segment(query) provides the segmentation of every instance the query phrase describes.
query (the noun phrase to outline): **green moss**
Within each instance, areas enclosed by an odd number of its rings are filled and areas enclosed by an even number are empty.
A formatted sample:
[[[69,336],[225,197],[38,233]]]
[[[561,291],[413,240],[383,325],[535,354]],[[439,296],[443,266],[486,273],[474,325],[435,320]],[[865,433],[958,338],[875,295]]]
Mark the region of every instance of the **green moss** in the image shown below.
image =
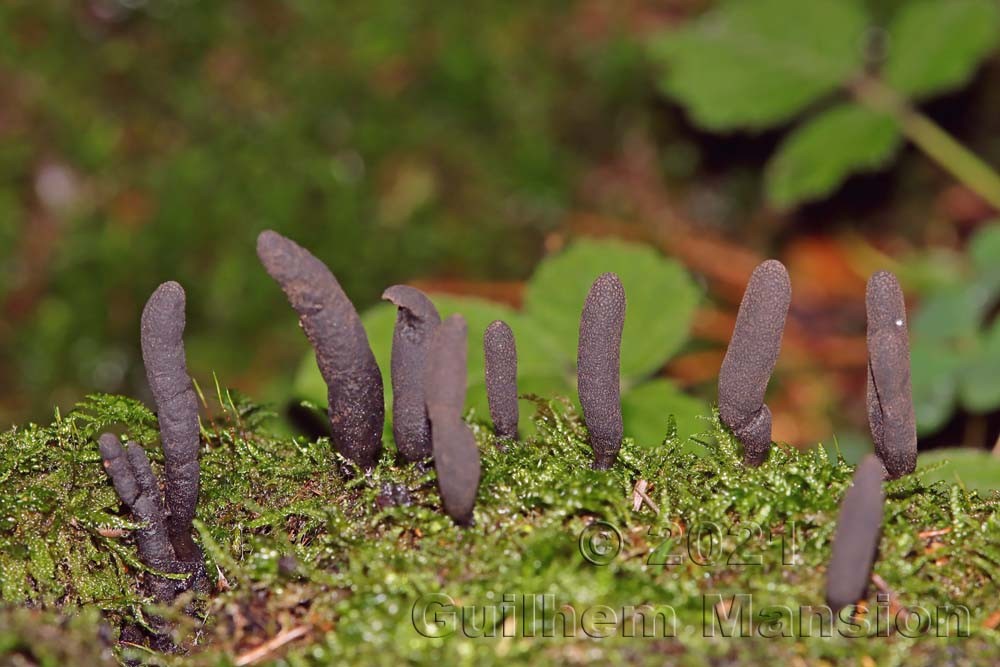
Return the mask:
[[[389,452],[371,476],[349,476],[327,440],[312,442],[269,435],[267,411],[221,391],[203,426],[202,489],[198,527],[218,590],[192,619],[175,610],[154,610],[176,621],[175,638],[184,652],[162,657],[133,648],[118,654],[172,664],[225,665],[272,637],[291,638],[266,656],[289,666],[340,662],[399,663],[398,655],[419,664],[617,662],[662,663],[665,657],[692,666],[715,658],[831,660],[866,655],[884,663],[933,664],[944,656],[972,661],[977,651],[1000,651],[1000,635],[984,625],[996,608],[996,582],[1000,573],[1000,495],[983,496],[943,482],[923,483],[920,472],[889,484],[884,534],[875,571],[892,593],[892,609],[964,604],[970,611],[969,638],[842,637],[824,638],[761,638],[769,626],[755,617],[749,640],[722,636],[713,609],[738,594],[751,594],[754,612],[823,604],[824,571],[839,500],[853,470],[821,447],[808,452],[778,447],[760,469],[743,468],[737,447],[715,417],[705,418],[698,454],[671,432],[657,447],[626,440],[616,467],[606,472],[593,471],[582,425],[565,403],[537,400],[537,436],[505,452],[495,448],[487,431],[471,419],[483,451],[483,477],[474,528],[461,530],[441,513],[432,470],[394,466]],[[79,637],[99,636],[101,615],[112,628],[152,611],[136,593],[140,566],[127,533],[132,528],[101,468],[94,437],[109,426],[145,443],[155,443],[155,417],[127,397],[94,396],[67,416],[0,435],[0,568],[3,574],[1,628],[51,623],[50,632],[23,635],[0,629],[0,653],[44,654],[55,637],[67,636],[57,650],[99,650]],[[518,605],[527,596],[552,595],[546,602],[575,608],[575,638],[530,636],[531,622],[498,620],[496,637],[478,637],[470,622],[449,637],[427,638],[417,631],[441,631],[413,621],[425,602],[453,600],[458,607],[476,606],[481,627],[485,604],[502,608],[505,593]],[[594,628],[614,635],[600,641],[587,636],[580,623],[609,607],[620,619],[644,604],[673,608],[676,638],[622,637],[622,626]],[[404,484],[413,502],[399,507],[379,502],[384,485]],[[643,480],[649,501],[633,508],[636,481]],[[607,540],[597,539],[594,521],[608,522]],[[551,615],[539,619],[538,635],[553,627]],[[620,550],[601,550],[621,535]]]

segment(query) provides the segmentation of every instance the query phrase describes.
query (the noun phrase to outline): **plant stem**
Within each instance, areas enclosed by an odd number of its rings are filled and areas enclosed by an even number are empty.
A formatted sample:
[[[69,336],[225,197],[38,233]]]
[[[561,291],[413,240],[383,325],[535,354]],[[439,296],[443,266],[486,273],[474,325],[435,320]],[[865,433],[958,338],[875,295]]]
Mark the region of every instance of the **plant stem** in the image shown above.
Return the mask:
[[[866,78],[857,82],[851,87],[851,91],[858,102],[867,107],[891,115],[897,122],[902,133],[922,151],[967,187],[987,202],[995,209],[1000,211],[1000,177],[995,170],[955,139],[929,118],[918,111],[910,103],[880,81],[873,78]]]

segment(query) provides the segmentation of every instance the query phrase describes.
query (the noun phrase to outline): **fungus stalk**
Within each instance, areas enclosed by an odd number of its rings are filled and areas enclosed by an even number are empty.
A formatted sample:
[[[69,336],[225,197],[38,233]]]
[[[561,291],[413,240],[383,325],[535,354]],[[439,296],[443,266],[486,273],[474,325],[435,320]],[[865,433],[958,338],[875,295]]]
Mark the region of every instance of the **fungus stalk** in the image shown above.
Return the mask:
[[[875,449],[885,468],[888,478],[894,479],[915,471],[917,452],[917,440],[910,371],[910,358],[904,298],[898,282],[893,274],[883,271],[873,275],[868,282],[866,294],[868,363],[867,384],[867,401],[869,422]]]
[[[287,238],[268,230],[258,236],[257,253],[269,275],[278,283],[296,312],[306,336],[315,351],[320,372],[328,388],[328,411],[333,442],[338,451],[363,469],[373,469],[382,451],[381,437],[384,420],[384,399],[382,378],[359,317],[354,307],[329,269],[318,259],[306,250]]]
[[[484,333],[485,378],[490,414],[493,421],[496,433],[499,437],[516,440],[518,436],[519,411],[517,389],[517,353],[514,335],[510,327],[503,321],[497,320],[490,324]]]
[[[620,349],[626,309],[626,301],[624,289],[617,275],[606,272],[595,280],[586,298],[580,321],[577,366],[578,393],[594,456],[594,469],[608,469],[613,465],[621,446],[623,427],[620,396]]]
[[[185,292],[177,282],[166,282],[159,286],[146,303],[141,320],[141,347],[147,378],[156,405],[164,456],[165,496],[167,510],[166,527],[177,558],[182,561],[201,562],[201,552],[192,538],[191,531],[199,494],[199,461],[200,437],[197,399],[191,379],[187,372],[183,336],[185,325]]]
[[[785,267],[778,260],[767,260],[756,267],[751,276],[740,305],[734,330],[720,371],[718,394],[720,417],[744,446],[744,460],[747,465],[758,466],[766,460],[771,444],[771,411],[764,402],[765,392],[779,353],[785,321],[791,297],[790,281]]]
[[[833,540],[831,557],[827,570],[827,602],[835,613],[864,597],[871,574],[881,533],[885,496],[882,486],[882,464],[874,455],[868,455],[859,465],[841,504]]]
[[[467,379],[467,324],[460,315],[453,315],[438,325],[431,338],[428,351],[425,381],[425,402],[431,425],[434,464],[437,472],[438,483],[445,511],[458,524],[467,525],[471,522],[481,471],[480,454],[472,432],[462,419]]]
[[[441,320],[436,308],[427,296],[415,288],[403,285],[396,285],[385,290],[381,298],[397,305],[398,311],[393,336],[391,364],[393,435],[400,455],[406,462],[415,462],[429,458],[432,454],[431,431],[424,398],[425,370],[429,340]]]

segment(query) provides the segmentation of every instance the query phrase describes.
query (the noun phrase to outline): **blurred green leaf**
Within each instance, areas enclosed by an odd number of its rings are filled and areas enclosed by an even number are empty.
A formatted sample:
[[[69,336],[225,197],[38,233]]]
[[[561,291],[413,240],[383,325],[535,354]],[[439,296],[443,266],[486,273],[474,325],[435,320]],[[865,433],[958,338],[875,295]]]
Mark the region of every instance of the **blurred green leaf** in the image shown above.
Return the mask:
[[[928,341],[937,341],[972,336],[978,330],[982,305],[975,290],[970,289],[965,283],[945,288],[933,294],[926,299],[913,319],[912,330],[915,337]]]
[[[995,220],[982,227],[970,241],[968,250],[972,265],[977,275],[976,282],[982,285],[989,293],[989,300],[995,299],[1000,291],[1000,220]]]
[[[654,57],[662,59],[668,68],[662,87],[685,106],[698,124],[711,129],[764,128],[788,120],[824,96],[835,91],[858,73],[864,65],[863,40],[868,21],[863,6],[852,0],[742,0],[725,2],[675,31],[658,38],[652,45]]]
[[[706,430],[707,424],[701,418],[712,413],[709,407],[705,402],[681,392],[671,381],[664,379],[654,379],[630,390],[622,396],[622,408],[626,434],[635,439],[638,444],[648,447],[654,447],[661,443],[667,432],[668,421],[671,415],[675,418],[678,437],[683,440]]]
[[[595,278],[605,272],[616,272],[620,278],[626,293],[627,307],[621,354],[622,383],[627,387],[640,381],[660,368],[686,341],[699,297],[698,290],[681,265],[647,246],[614,241],[579,240],[564,251],[542,261],[527,287],[524,303],[524,316],[537,323],[536,333],[546,349],[559,364],[574,369],[580,317],[586,296]]]
[[[766,179],[767,195],[772,204],[780,208],[787,208],[800,203],[821,198],[836,190],[851,174],[860,171],[871,171],[883,167],[897,152],[903,141],[894,119],[852,103],[846,103],[828,110],[812,118],[794,130],[781,144],[767,166]]]
[[[915,2],[903,3],[889,27],[889,50],[883,78],[898,92],[915,97],[922,97],[956,88],[967,82],[986,56],[994,50],[1000,40],[1000,5],[994,0],[924,0]]]
[[[952,412],[956,400],[957,384],[955,375],[959,365],[954,356],[943,350],[940,344],[916,340],[911,348],[911,381],[918,432],[922,434],[932,433],[939,429],[946,423]]]
[[[942,462],[946,462],[943,466],[927,473],[924,479],[928,481],[943,481],[947,483],[955,483],[958,479],[967,489],[989,492],[1000,488],[1000,458],[984,450],[960,448],[946,448],[923,453],[918,457],[918,464],[922,466]]]
[[[987,412],[1000,406],[1000,318],[998,318],[991,329],[978,338],[976,351],[963,369],[960,379],[960,392],[962,404],[972,412]]]

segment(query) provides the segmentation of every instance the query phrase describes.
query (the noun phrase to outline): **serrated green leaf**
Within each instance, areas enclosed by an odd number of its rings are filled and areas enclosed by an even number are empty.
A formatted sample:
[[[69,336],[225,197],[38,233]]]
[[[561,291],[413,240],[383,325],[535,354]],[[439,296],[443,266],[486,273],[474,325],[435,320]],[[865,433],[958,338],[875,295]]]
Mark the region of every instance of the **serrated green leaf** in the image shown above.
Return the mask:
[[[946,448],[920,454],[917,464],[924,466],[940,462],[945,464],[926,474],[925,482],[942,481],[951,484],[959,481],[970,490],[990,491],[1000,488],[1000,458],[984,450],[961,448]]]
[[[894,89],[909,96],[924,97],[956,88],[967,82],[980,64],[1000,43],[1000,5],[994,0],[924,0],[903,4],[889,27],[889,49],[883,77]]]
[[[902,143],[902,137],[894,120],[890,117],[854,104],[847,103],[837,106],[816,116],[797,128],[784,140],[767,166],[766,179],[767,195],[772,204],[780,208],[786,208],[804,202],[821,198],[836,190],[851,174],[861,171],[871,171],[883,167],[896,153]]]
[[[942,344],[934,342],[915,341],[911,348],[911,382],[918,433],[929,434],[938,430],[946,423],[952,412],[956,401],[957,385],[956,374],[959,364]]]
[[[680,264],[647,246],[617,241],[598,241],[581,239],[562,252],[545,259],[538,267],[526,290],[523,315],[535,323],[535,334],[560,365],[572,370],[575,366],[580,317],[586,296],[594,280],[604,272],[617,272],[625,289],[627,306],[621,353],[621,372],[623,384],[627,387],[640,381],[660,368],[686,341],[699,297],[697,288]]]
[[[962,404],[972,412],[988,412],[1000,406],[1000,318],[998,318],[991,329],[978,338],[976,351],[964,368],[960,378],[960,391]]]
[[[868,20],[862,5],[852,0],[742,0],[724,3],[678,30],[660,37],[652,44],[653,56],[663,61],[667,69],[662,85],[664,90],[683,104],[698,124],[711,129],[765,128],[789,119],[822,97],[838,89],[862,69],[864,62],[862,43]]]
[[[622,406],[625,434],[641,445],[647,447],[655,447],[661,443],[667,431],[668,420],[672,414],[675,419],[678,437],[683,440],[706,430],[707,424],[700,417],[710,413],[709,406],[702,401],[682,392],[671,381],[664,379],[656,379],[639,385],[622,395]]]

